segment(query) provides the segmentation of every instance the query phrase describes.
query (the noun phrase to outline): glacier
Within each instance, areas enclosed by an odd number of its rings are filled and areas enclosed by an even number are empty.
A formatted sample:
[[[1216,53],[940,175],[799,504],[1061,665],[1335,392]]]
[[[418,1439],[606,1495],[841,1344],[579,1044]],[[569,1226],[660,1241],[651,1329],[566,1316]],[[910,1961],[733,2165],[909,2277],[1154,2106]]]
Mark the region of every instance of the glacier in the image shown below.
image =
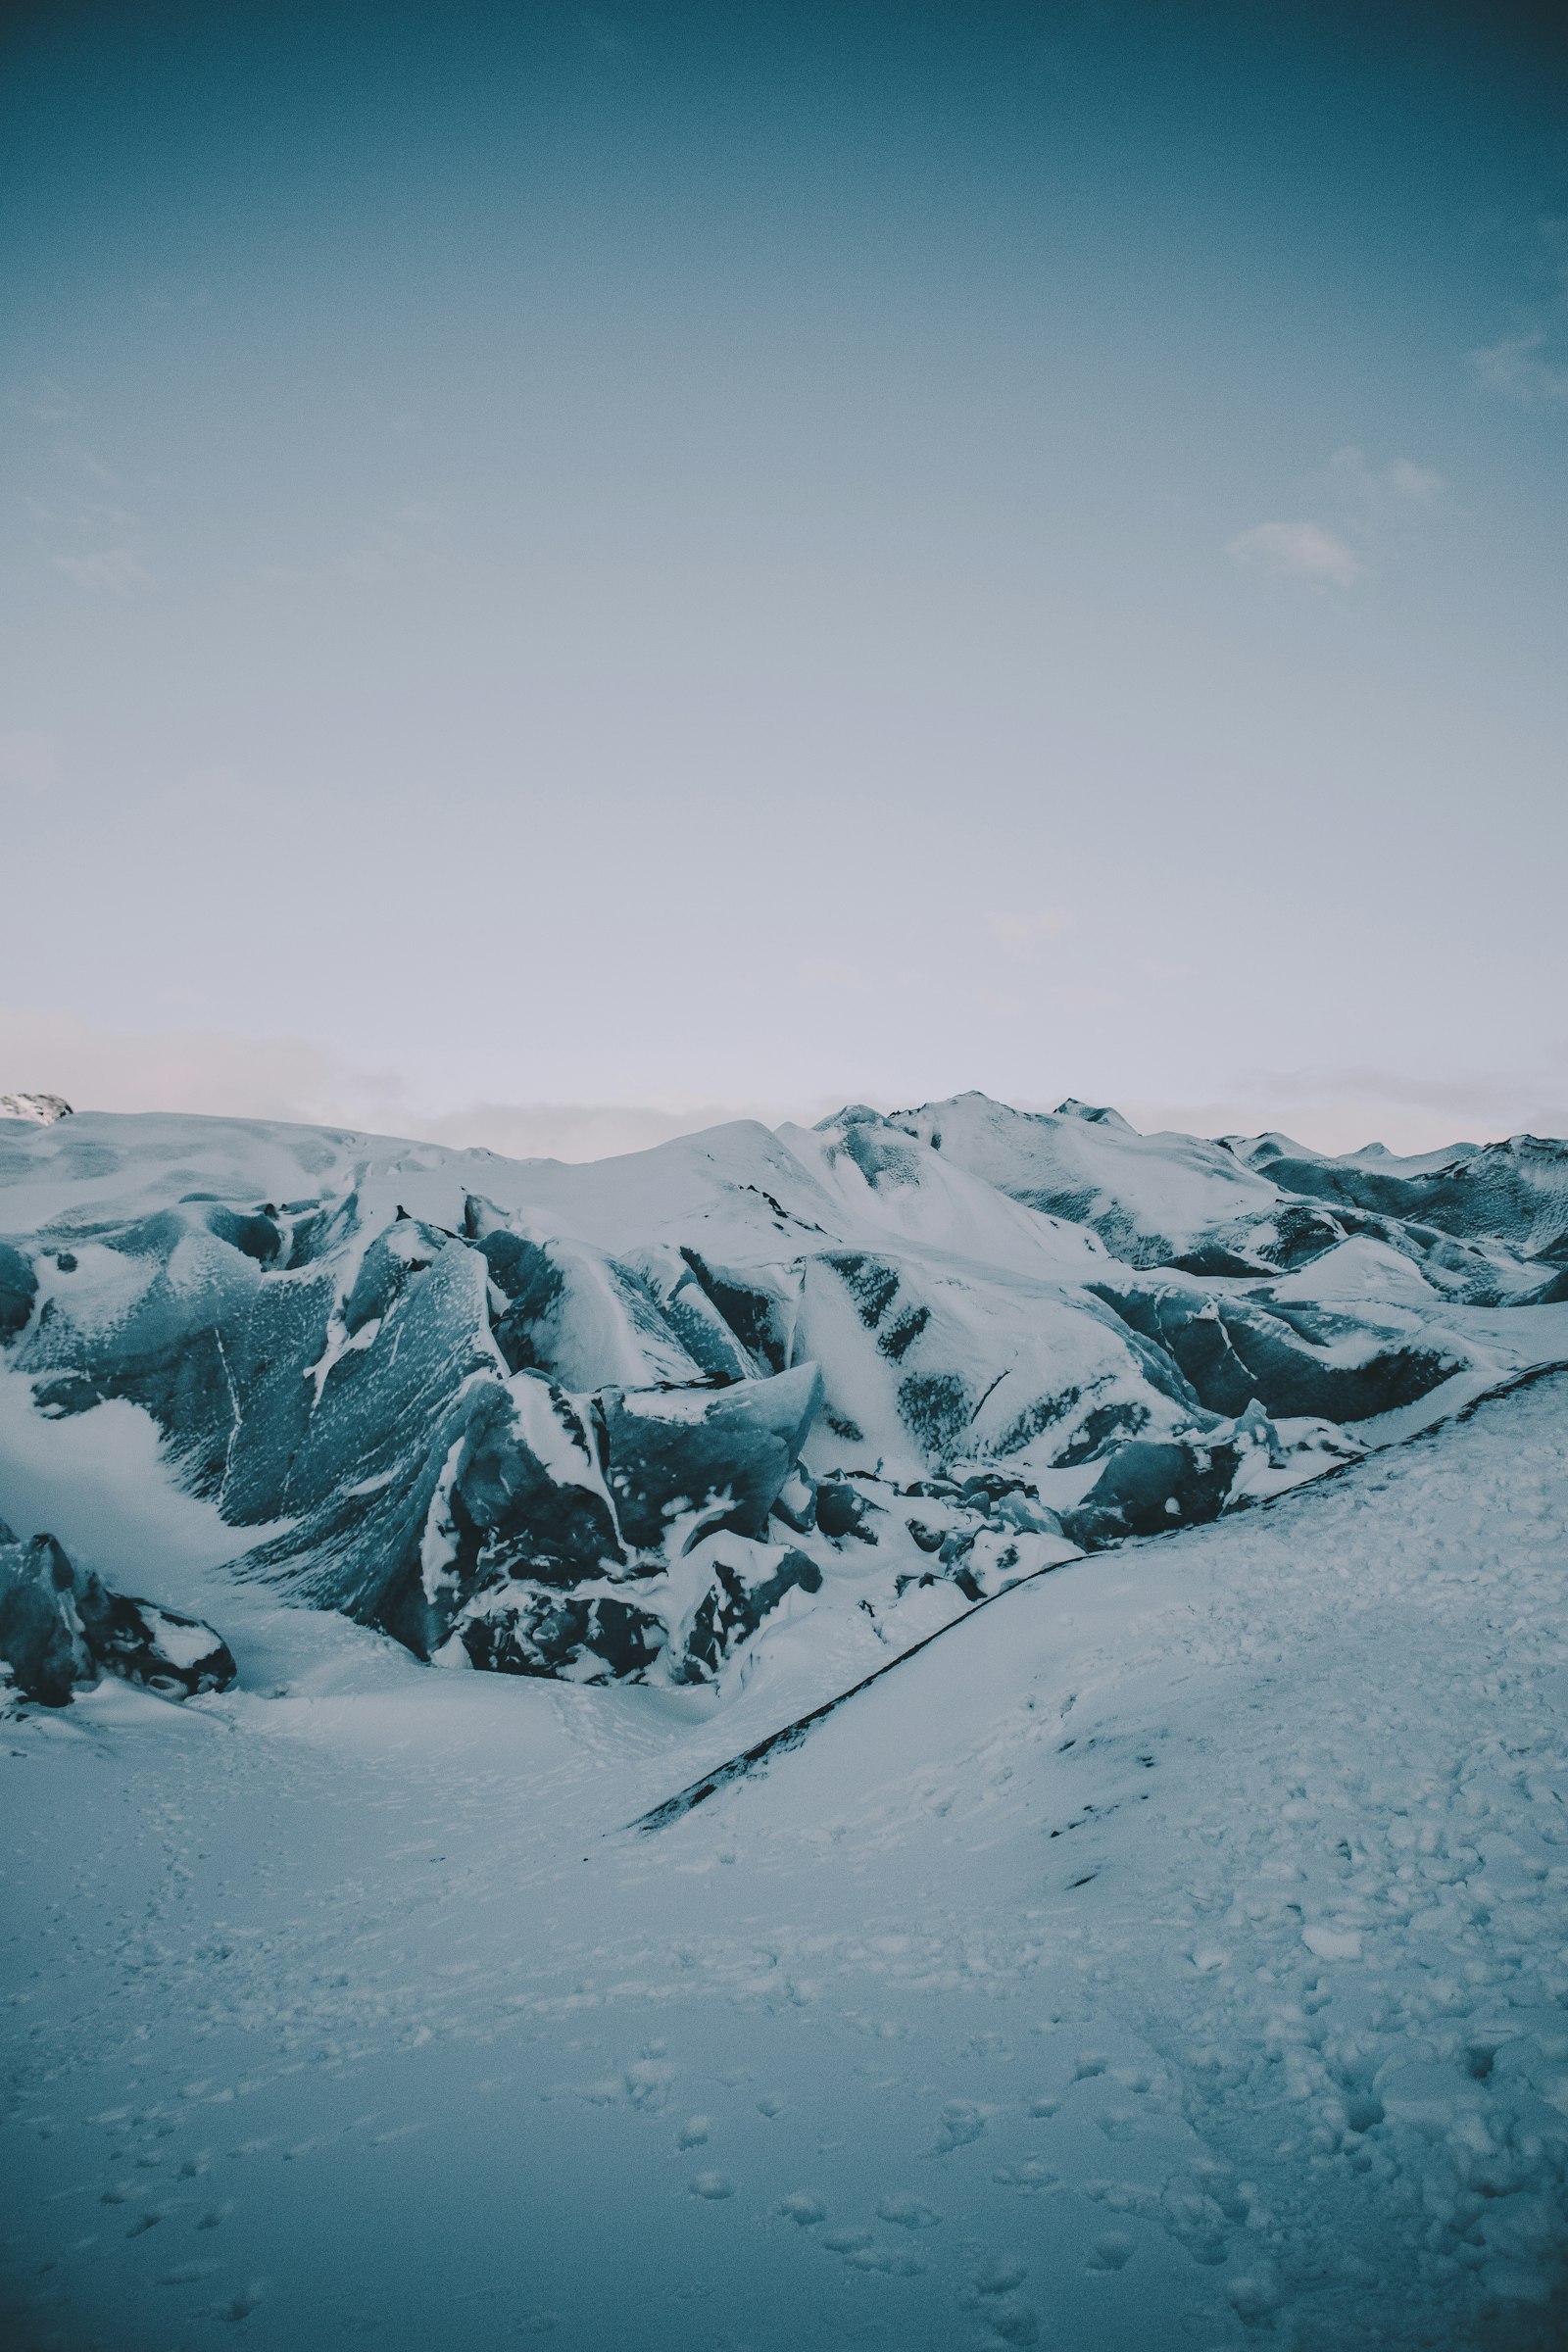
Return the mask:
[[[577,1679],[720,1679],[775,1612],[852,1606],[895,1648],[1010,1581],[1105,1544],[1202,1521],[1352,1458],[1552,1353],[1552,1308],[1568,1298],[1568,1183],[1563,1147],[1525,1138],[1409,1167],[1381,1152],[1324,1161],[1286,1141],[1140,1136],[1113,1112],[1074,1103],[1031,1115],[973,1095],[888,1116],[855,1105],[811,1130],[740,1123],[601,1163],[525,1162],[335,1131],[213,1120],[69,1114],[0,1123],[0,1344],[39,1413],[63,1419],[122,1400],[150,1414],[174,1476],[236,1530],[235,1576],[261,1578],[390,1633],[426,1660]]]
[[[1553,2351],[1568,2324],[1568,1303],[1562,1296],[1568,1148],[1547,1141],[1324,1160],[1282,1139],[1146,1137],[1082,1104],[1036,1115],[968,1097],[888,1116],[854,1107],[815,1130],[730,1127],[599,1164],[525,1163],[340,1131],[90,1112],[0,1126],[0,1564],[126,1599],[197,1687],[109,1670],[55,1706],[0,1694],[0,2328],[19,2352],[169,2352],[233,2329],[257,2347],[615,2345],[637,2352],[996,2352],[1007,2346]]]

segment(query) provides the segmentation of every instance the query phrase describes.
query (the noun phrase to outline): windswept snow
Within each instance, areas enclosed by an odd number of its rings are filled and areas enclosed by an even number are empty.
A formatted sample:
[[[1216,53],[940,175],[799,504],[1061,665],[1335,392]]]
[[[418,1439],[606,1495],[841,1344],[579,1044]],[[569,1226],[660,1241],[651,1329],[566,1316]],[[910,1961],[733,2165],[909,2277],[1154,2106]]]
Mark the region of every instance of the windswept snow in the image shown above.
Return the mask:
[[[652,1838],[623,1825],[822,1694],[803,1619],[774,1629],[737,1699],[432,1674],[374,1633],[247,1589],[234,1638],[246,1688],[175,1708],[121,1687],[4,1726],[1,1933],[8,2016],[2,2262],[10,2342],[138,2351],[202,2341],[226,2321],[256,2346],[507,2344],[536,2336],[582,2347],[1078,2346],[1555,2347],[1568,2322],[1568,1375],[1485,1400],[1468,1419],[1248,1513],[1064,1566],[959,1622],[767,1765]],[[79,1544],[102,1522],[65,1508],[90,1418],[48,1425],[10,1416],[11,1482]],[[187,1603],[212,1591],[214,1522],[172,1493],[165,1505]]]

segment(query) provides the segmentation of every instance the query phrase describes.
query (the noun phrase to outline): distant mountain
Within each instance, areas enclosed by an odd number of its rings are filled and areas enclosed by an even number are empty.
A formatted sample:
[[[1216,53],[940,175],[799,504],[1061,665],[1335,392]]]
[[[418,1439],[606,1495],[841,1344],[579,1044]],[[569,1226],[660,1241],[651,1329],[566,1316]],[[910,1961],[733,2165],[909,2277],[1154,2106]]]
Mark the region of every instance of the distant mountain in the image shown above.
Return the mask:
[[[17,1093],[0,1095],[0,1120],[15,1120],[48,1126],[61,1118],[72,1115],[72,1106],[62,1098],[53,1094]]]
[[[722,1680],[763,1626],[821,1612],[900,1646],[1004,1584],[1108,1542],[1215,1516],[1417,1428],[1532,1363],[1568,1357],[1568,1145],[1529,1138],[1404,1162],[1376,1150],[1328,1160],[1285,1140],[1140,1135],[1114,1112],[1070,1102],[1040,1116],[970,1095],[886,1117],[855,1105],[811,1130],[742,1122],[589,1165],[526,1161],[324,1129],[186,1117],[16,1114],[0,1122],[0,1356],[46,1419],[132,1405],[152,1416],[170,1474],[235,1529],[235,1568],[373,1624],[440,1662],[584,1679]]]

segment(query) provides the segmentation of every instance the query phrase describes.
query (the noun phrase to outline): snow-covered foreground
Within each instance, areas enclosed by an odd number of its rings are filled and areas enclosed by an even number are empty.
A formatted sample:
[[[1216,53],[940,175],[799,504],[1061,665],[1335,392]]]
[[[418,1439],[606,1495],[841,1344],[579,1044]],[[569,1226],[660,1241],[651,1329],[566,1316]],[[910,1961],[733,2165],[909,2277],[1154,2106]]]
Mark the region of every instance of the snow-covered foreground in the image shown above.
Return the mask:
[[[721,1714],[701,1695],[434,1673],[365,1628],[223,1584],[242,1690],[178,1708],[108,1682],[62,1713],[0,1724],[8,2094],[0,2144],[4,2293],[14,2344],[128,2351],[220,2341],[226,2322],[253,2347],[498,2345],[548,2334],[564,2347],[1128,2346],[1557,2345],[1568,2328],[1568,1374],[1485,1402],[1472,1417],[1256,1510],[1082,1561],[1004,1594],[823,1722],[805,1743],[653,1837],[625,1831],[632,1817],[821,1695],[825,1665],[781,1642]],[[184,1496],[127,1532],[123,1463],[95,1499],[86,1443],[138,1445],[130,1408],[113,1406],[9,1461],[10,1497],[90,1557],[98,1511],[163,1560],[166,1599],[203,1601],[227,1530]]]

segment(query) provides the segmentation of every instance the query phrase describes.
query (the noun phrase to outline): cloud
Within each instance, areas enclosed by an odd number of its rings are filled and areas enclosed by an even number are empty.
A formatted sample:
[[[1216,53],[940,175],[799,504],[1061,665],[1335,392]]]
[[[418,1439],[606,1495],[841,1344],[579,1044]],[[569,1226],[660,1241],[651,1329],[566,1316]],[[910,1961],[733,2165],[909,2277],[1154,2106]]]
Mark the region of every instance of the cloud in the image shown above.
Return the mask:
[[[1444,487],[1443,478],[1435,469],[1421,467],[1405,458],[1397,458],[1387,470],[1386,478],[1395,495],[1402,501],[1429,506],[1440,496]]]
[[[1505,338],[1494,345],[1471,351],[1466,357],[1477,381],[1485,388],[1527,408],[1568,406],[1568,364],[1548,355],[1549,337],[1543,327]]]
[[[1474,380],[1483,388],[1521,407],[1550,409],[1568,406],[1568,220],[1544,217],[1534,222],[1534,266],[1539,292],[1535,302],[1515,308],[1518,330],[1490,345],[1472,349],[1465,356]]]
[[[1030,960],[1039,946],[1059,936],[1071,926],[1072,917],[1068,910],[1058,906],[1051,906],[1025,914],[1003,910],[990,910],[985,917],[986,927],[1007,955],[1019,960]]]
[[[419,1108],[399,1072],[358,1069],[343,1055],[307,1039],[255,1037],[192,1025],[157,1032],[109,1030],[67,1010],[0,1004],[0,1092],[42,1091],[60,1093],[77,1108],[128,1113],[158,1111],[328,1125],[467,1148],[481,1147],[514,1157],[552,1156],[574,1161],[641,1150],[728,1121],[751,1118],[774,1127],[790,1117],[808,1124],[840,1105],[836,1102],[661,1105],[484,1102],[452,1111]]]
[[[155,585],[153,577],[127,549],[122,547],[80,556],[56,555],[52,560],[54,567],[88,592],[123,597]]]
[[[1349,444],[1332,453],[1317,477],[1316,486],[1334,514],[1334,527],[1312,519],[1265,522],[1239,533],[1226,544],[1226,552],[1238,564],[1348,590],[1371,570],[1374,560],[1401,552],[1415,521],[1438,506],[1446,488],[1439,471],[1400,455],[1379,466],[1359,447]]]
[[[1348,589],[1364,574],[1365,564],[1346,539],[1309,520],[1265,522],[1239,533],[1226,543],[1225,551],[1239,565]]]
[[[1360,448],[1349,445],[1333,453],[1324,470],[1327,483],[1342,507],[1356,514],[1378,520],[1388,519],[1411,509],[1429,508],[1439,499],[1445,487],[1442,475],[1401,456],[1380,469],[1374,466]]]

